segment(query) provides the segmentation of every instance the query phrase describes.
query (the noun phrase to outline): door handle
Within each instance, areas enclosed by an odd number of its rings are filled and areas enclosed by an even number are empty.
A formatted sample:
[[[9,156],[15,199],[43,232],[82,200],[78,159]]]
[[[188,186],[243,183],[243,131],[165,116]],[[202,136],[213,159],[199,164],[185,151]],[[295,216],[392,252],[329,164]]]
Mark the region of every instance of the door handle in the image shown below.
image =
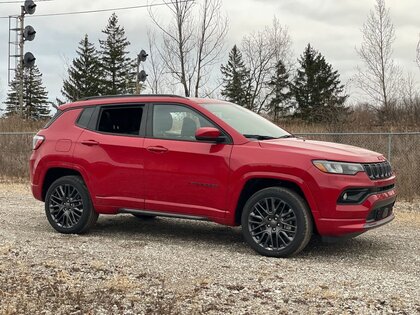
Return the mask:
[[[168,151],[168,149],[162,146],[150,146],[152,147],[148,147],[147,150],[154,153],[164,153]]]
[[[99,145],[99,142],[94,140],[83,140],[80,142],[84,145],[91,146]]]

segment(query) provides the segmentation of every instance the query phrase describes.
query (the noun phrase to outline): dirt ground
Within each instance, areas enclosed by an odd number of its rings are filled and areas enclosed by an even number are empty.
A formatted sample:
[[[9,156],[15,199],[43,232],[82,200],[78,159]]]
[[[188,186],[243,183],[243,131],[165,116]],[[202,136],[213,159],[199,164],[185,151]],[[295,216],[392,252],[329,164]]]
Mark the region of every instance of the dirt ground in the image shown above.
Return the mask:
[[[397,217],[392,223],[351,240],[333,244],[325,244],[315,240],[297,257],[286,259],[265,258],[254,253],[244,242],[239,228],[232,228],[205,222],[160,218],[149,221],[143,221],[129,215],[101,216],[96,226],[89,234],[81,236],[61,235],[52,229],[45,218],[43,204],[33,199],[27,186],[20,184],[0,184],[0,314],[239,314],[420,314],[420,203],[397,203],[395,210]]]

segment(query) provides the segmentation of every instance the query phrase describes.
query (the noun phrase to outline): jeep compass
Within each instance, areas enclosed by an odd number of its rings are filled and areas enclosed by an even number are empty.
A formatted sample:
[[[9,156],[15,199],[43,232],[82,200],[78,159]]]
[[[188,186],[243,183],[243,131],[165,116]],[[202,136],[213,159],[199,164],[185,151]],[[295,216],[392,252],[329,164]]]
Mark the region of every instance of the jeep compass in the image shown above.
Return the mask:
[[[161,216],[211,221],[230,226],[241,225],[244,239],[256,251],[265,256],[285,257],[298,253],[305,247],[313,234],[331,238],[357,235],[390,222],[394,218],[393,207],[396,197],[395,178],[390,165],[382,154],[349,145],[307,140],[296,137],[260,116],[236,104],[212,99],[197,99],[166,95],[144,95],[136,96],[94,97],[61,106],[54,117],[33,139],[33,151],[30,159],[31,185],[34,198],[45,202],[46,217],[54,229],[62,233],[84,233],[95,224],[99,214],[112,214],[127,213],[143,219]]]

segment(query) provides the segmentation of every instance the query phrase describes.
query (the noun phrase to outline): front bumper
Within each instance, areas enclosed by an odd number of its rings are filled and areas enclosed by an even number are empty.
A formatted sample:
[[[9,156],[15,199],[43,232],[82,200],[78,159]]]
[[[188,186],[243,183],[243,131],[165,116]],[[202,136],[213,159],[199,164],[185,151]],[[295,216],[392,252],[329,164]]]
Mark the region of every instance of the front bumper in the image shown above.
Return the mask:
[[[395,186],[396,180],[395,175],[385,179],[371,180],[366,174],[362,172],[352,176],[314,173],[318,176],[316,182],[309,183],[311,191],[313,192],[317,207],[317,211],[312,211],[317,231],[321,236],[336,237],[341,237],[352,234],[356,235],[365,232],[370,229],[383,225],[391,221],[393,217],[392,208],[395,202],[397,194]],[[371,192],[358,203],[340,203],[340,198],[346,190],[365,188]]]
[[[320,235],[325,236],[342,237],[348,235],[358,235],[371,229],[379,227],[391,222],[394,218],[393,207],[395,203],[396,197],[395,191],[394,190],[378,195],[374,195],[369,198],[361,205],[354,205],[336,206],[341,209],[336,211],[339,211],[355,214],[356,212],[359,218],[319,218],[317,221],[317,228]],[[371,201],[376,199],[376,201]]]

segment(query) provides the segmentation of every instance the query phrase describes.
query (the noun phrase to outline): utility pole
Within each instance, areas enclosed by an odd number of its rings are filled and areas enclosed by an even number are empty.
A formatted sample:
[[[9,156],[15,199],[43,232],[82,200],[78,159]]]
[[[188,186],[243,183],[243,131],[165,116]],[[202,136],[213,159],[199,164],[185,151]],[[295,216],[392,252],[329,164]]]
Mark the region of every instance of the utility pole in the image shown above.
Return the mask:
[[[19,19],[19,57],[18,68],[17,70],[19,74],[19,114],[22,118],[23,116],[23,108],[24,104],[23,99],[24,77],[24,66],[23,62],[24,58],[24,38],[23,34],[24,30],[24,22],[25,10],[24,6],[21,6],[21,14],[18,19]]]
[[[24,68],[30,68],[34,66],[35,62],[35,58],[31,52],[24,54],[24,47],[25,41],[32,41],[35,37],[36,31],[30,26],[25,27],[24,19],[26,14],[31,15],[35,13],[36,5],[33,0],[25,0],[24,5],[21,6],[21,13],[17,16],[9,16],[9,45],[8,68],[8,78],[9,86],[11,83],[10,73],[13,69],[11,67],[11,59],[16,57],[17,61],[15,64],[15,68],[14,68],[19,85],[17,90],[18,96],[19,113],[21,117],[23,116],[24,98]],[[11,41],[11,33],[12,31],[16,32],[16,41]],[[11,24],[12,18],[16,18],[16,27],[12,29]],[[15,54],[11,54],[13,44],[15,47]]]
[[[136,93],[138,96],[141,92],[141,83],[139,82],[144,82],[147,78],[147,73],[143,70],[140,71],[140,63],[146,61],[148,55],[145,50],[141,50],[137,57],[137,61],[136,78]]]

